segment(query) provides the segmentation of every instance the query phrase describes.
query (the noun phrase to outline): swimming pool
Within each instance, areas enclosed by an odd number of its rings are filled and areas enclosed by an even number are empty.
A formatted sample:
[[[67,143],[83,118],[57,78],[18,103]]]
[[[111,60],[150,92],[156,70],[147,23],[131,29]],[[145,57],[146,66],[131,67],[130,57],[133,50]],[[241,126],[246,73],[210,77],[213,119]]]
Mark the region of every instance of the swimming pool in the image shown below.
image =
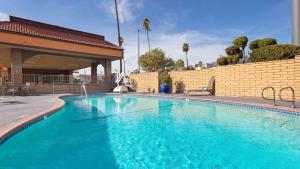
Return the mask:
[[[0,169],[100,169],[105,168],[109,169],[116,168],[133,169],[146,168],[157,169],[165,168],[169,169],[200,168],[252,169],[261,168],[279,169],[300,168],[300,117],[287,115],[276,112],[240,106],[223,104],[201,101],[187,101],[179,99],[170,99],[155,97],[108,95],[94,95],[85,99],[79,96],[64,97],[66,104],[62,110],[16,134],[0,146]]]

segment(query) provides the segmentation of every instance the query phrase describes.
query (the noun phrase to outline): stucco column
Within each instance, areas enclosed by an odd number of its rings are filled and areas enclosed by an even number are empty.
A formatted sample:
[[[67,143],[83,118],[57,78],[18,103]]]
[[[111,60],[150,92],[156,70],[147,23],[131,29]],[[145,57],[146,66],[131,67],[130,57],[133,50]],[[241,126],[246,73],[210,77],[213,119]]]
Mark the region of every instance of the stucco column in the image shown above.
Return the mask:
[[[97,83],[98,79],[97,78],[97,69],[98,63],[94,63],[96,62],[92,63],[91,64],[91,83]]]
[[[11,49],[11,68],[12,82],[14,85],[18,85],[22,84],[22,51],[19,49],[13,49],[15,48]]]
[[[73,76],[73,70],[69,70],[68,73],[69,79],[69,83],[72,84],[74,79]]]
[[[110,82],[111,80],[111,60],[106,59],[105,62],[104,66],[103,64],[104,69],[104,73],[105,81]]]

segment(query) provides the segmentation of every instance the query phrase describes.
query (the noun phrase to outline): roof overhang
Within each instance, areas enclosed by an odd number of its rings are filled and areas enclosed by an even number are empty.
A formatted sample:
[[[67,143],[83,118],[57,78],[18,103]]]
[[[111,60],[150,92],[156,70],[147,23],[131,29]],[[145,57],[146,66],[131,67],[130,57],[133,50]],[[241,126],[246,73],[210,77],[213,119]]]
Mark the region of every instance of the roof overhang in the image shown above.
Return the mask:
[[[57,40],[48,38],[36,37],[34,36],[21,34],[13,32],[5,31],[0,31],[0,45],[9,47],[13,48],[17,48],[31,50],[47,52],[51,53],[72,56],[76,56],[99,59],[104,58],[114,60],[118,60],[123,58],[123,49],[118,47],[104,46],[96,46],[84,44],[68,42],[61,40]]]

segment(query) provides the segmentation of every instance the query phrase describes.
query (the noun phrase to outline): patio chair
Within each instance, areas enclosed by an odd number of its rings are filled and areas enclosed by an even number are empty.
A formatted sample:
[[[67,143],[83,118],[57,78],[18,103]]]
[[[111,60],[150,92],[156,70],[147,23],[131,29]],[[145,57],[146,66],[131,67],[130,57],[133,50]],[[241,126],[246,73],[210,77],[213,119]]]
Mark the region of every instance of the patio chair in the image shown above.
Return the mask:
[[[6,83],[5,85],[5,89],[4,89],[6,94],[12,93],[10,94],[13,96],[20,91],[19,90],[16,86],[15,88],[11,83]]]
[[[192,93],[199,93],[194,95],[207,95],[209,96],[214,94],[214,90],[215,78],[216,77],[212,76],[209,81],[207,87],[200,88],[200,89],[191,90],[187,90],[184,94],[186,96],[192,95],[190,94]]]

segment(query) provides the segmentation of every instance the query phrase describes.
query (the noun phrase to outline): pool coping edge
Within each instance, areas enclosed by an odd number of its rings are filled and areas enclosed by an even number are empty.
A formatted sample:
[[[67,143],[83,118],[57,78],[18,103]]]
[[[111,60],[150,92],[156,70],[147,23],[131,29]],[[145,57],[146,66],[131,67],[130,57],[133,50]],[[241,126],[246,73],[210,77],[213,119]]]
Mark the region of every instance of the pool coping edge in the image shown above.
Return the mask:
[[[254,103],[250,103],[238,101],[228,101],[217,99],[209,99],[198,97],[194,97],[176,96],[161,95],[145,94],[141,94],[135,93],[133,94],[129,94],[127,95],[140,96],[144,96],[157,97],[175,99],[180,99],[197,100],[210,102],[224,104],[236,105],[243,106],[247,107],[260,109],[269,110],[291,115],[300,116],[300,110],[296,110],[285,106],[273,106],[266,104]]]
[[[21,130],[32,124],[33,124],[45,118],[46,117],[51,115],[55,113],[63,108],[65,104],[65,101],[59,98],[63,96],[58,96],[54,97],[54,105],[49,108],[33,114],[19,119],[15,121],[9,123],[5,125],[0,127],[0,145],[3,143],[13,135],[17,133]]]

